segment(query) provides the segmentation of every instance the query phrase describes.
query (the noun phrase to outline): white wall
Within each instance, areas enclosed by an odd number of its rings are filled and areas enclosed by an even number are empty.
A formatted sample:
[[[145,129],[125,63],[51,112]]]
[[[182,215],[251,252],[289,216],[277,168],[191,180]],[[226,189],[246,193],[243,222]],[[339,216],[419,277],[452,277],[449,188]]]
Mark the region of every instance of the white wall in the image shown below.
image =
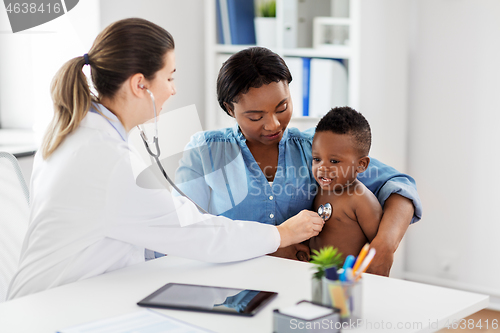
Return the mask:
[[[408,82],[409,28],[410,7],[408,0],[360,0],[360,69],[360,85],[359,89],[360,103],[358,109],[369,121],[372,131],[372,147],[370,155],[401,171],[406,173],[407,153]]]
[[[500,203],[500,180],[495,176],[497,167],[500,163],[499,147],[500,139],[500,94],[500,1],[494,0],[412,0],[412,27],[410,69],[409,165],[408,172],[416,178],[424,207],[424,219],[413,227],[408,235],[407,252],[407,276],[414,279],[481,291],[500,297],[500,272],[498,240],[500,233],[500,226],[497,208]]]
[[[167,101],[164,107],[165,111],[173,110],[190,105],[195,104],[203,124],[204,122],[204,47],[204,23],[203,0],[143,0],[139,1],[133,0],[100,0],[101,16],[101,29],[117,20],[130,17],[140,17],[151,21],[163,27],[173,35],[175,43],[176,63],[177,72],[174,76],[177,90],[177,95]]]
[[[89,50],[96,35],[106,26],[116,20],[128,17],[140,17],[153,21],[168,30],[174,37],[176,45],[177,67],[176,84],[178,94],[166,104],[166,110],[171,110],[192,104],[196,105],[203,122],[204,92],[204,23],[203,0],[146,0],[142,1],[124,0],[87,0],[79,2],[77,6],[65,15],[43,25],[15,34],[11,33],[6,11],[0,8],[0,54],[0,125],[6,128],[31,128],[36,126],[41,133],[52,115],[52,106],[49,89],[52,78],[63,63],[73,57],[82,55]]]
[[[45,127],[52,117],[53,111],[50,93],[50,83],[57,70],[68,60],[74,57],[83,55],[90,47],[99,30],[99,15],[98,0],[86,0],[80,2],[76,7],[64,15],[54,20],[22,32],[12,34],[5,7],[0,7],[0,68],[0,125],[5,128],[35,128],[38,132],[38,138],[42,135]]]

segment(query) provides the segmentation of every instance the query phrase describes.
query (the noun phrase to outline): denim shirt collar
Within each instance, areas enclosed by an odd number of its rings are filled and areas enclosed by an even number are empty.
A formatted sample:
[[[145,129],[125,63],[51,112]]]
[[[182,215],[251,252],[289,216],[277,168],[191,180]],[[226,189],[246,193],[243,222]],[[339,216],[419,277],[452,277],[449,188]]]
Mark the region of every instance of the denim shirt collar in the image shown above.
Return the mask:
[[[240,129],[238,124],[236,123],[233,127],[233,132],[234,136],[239,144],[246,144],[246,139],[242,133]],[[287,127],[284,132],[282,138],[279,143],[280,146],[284,144],[287,141],[288,137],[288,127]]]
[[[122,139],[123,141],[127,141],[127,133],[125,129],[120,121],[115,114],[114,115],[111,111],[101,104],[93,103],[92,106],[89,111],[95,113],[99,114],[99,113],[105,116],[105,118],[110,124],[118,133]]]

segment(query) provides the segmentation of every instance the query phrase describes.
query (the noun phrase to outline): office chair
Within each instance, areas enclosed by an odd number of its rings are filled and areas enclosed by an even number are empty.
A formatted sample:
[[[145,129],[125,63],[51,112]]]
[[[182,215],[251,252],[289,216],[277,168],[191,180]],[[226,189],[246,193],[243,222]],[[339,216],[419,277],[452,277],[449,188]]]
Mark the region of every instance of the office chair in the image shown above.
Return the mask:
[[[22,244],[28,227],[29,213],[29,191],[16,158],[11,154],[4,152],[0,152],[0,302],[5,301],[8,286],[12,278],[17,270],[20,258]]]

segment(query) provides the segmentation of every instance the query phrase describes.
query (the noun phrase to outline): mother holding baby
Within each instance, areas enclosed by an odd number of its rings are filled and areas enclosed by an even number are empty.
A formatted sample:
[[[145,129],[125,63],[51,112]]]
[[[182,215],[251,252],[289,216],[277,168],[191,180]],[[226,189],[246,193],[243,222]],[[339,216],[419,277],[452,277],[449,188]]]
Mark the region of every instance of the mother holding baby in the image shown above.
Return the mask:
[[[311,170],[312,157],[311,151],[314,129],[301,132],[295,128],[288,128],[293,110],[293,102],[290,97],[289,86],[292,76],[284,61],[280,56],[265,48],[253,47],[234,54],[222,65],[217,80],[217,93],[219,105],[231,117],[235,118],[237,124],[231,128],[196,133],[187,146],[176,175],[176,182],[183,191],[209,213],[225,216],[232,219],[241,219],[274,225],[278,225],[305,209],[311,209],[317,190],[317,184]],[[370,245],[378,251],[368,272],[387,276],[392,265],[394,254],[409,225],[421,218],[422,209],[414,179],[372,158],[369,166],[358,178],[377,198],[383,209],[383,215],[376,235]],[[309,253],[309,248],[301,243],[277,250],[273,255],[295,259],[298,251]]]

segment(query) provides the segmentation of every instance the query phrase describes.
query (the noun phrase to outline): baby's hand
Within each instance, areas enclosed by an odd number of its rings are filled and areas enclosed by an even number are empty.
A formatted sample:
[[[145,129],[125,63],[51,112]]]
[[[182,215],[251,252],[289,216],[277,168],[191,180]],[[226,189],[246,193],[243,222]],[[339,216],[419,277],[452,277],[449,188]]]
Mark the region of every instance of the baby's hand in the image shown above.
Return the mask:
[[[310,252],[309,247],[303,244],[299,243],[297,244],[293,244],[286,247],[280,248],[275,252],[269,255],[284,258],[302,261],[309,261],[310,256]]]

